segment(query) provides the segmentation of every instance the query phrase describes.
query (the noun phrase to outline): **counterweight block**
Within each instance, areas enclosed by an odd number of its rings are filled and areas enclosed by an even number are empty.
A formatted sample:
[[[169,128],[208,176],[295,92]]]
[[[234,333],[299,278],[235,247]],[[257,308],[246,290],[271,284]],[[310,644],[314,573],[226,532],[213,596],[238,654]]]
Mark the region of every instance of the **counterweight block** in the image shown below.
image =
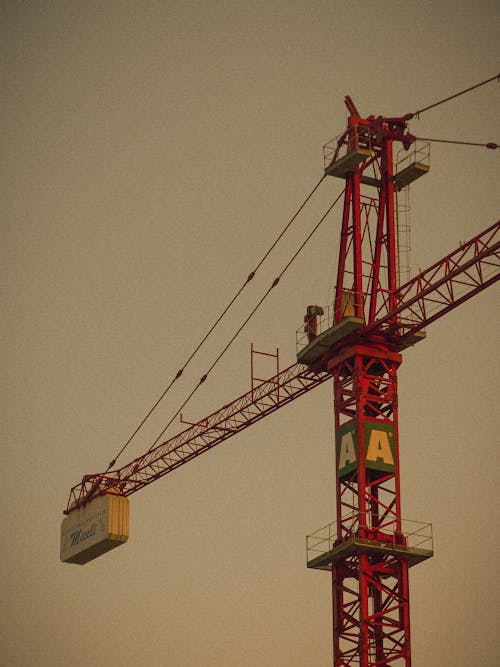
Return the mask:
[[[61,526],[61,537],[60,558],[62,562],[78,564],[82,565],[115,548],[126,542],[129,536],[129,499],[111,492],[96,496],[84,505],[71,511],[69,515],[63,519]]]

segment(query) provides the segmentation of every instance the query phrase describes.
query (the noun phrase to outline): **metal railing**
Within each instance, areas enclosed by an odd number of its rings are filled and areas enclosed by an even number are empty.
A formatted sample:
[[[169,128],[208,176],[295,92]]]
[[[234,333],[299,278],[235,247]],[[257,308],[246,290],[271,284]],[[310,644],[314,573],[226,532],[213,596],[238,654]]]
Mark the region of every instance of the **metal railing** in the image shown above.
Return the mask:
[[[418,163],[427,167],[430,167],[430,143],[424,143],[416,141],[409,150],[403,149],[399,150],[396,156],[396,161],[394,173],[398,173],[410,165],[416,163]]]
[[[296,331],[296,348],[298,352],[305,347],[317,336],[332,326],[333,322],[333,305],[331,304],[322,307],[323,315],[317,315],[313,316],[303,323]]]
[[[331,163],[336,161],[351,151],[360,149],[367,150],[371,150],[372,146],[372,140],[368,125],[362,124],[356,124],[327,142],[323,147],[323,156],[325,170]]]
[[[360,516],[358,512],[342,520],[342,525],[340,530],[337,522],[333,522],[324,526],[306,537],[307,563],[320,555],[327,554],[344,541],[353,536],[379,543],[392,545],[393,549],[404,550],[423,550],[433,552],[433,539],[432,524],[406,519],[401,519],[401,531],[396,531],[396,519],[385,520],[381,525],[374,527],[364,527],[360,531]]]

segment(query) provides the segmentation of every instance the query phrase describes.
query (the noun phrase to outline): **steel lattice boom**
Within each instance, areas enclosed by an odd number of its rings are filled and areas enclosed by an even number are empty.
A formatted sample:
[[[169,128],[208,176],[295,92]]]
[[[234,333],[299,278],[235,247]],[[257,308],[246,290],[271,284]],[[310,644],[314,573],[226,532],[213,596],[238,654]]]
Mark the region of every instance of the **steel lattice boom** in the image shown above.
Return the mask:
[[[74,508],[90,498],[98,488],[103,491],[107,488],[115,488],[120,490],[120,494],[127,496],[184,464],[280,408],[329,379],[329,374],[325,372],[316,373],[303,364],[294,364],[217,411],[122,467],[104,474],[86,475],[80,484],[72,488],[67,510]]]
[[[199,455],[331,378],[327,370],[315,372],[302,364],[295,364],[288,368],[192,426],[122,467],[109,472],[85,475],[81,483],[72,488],[66,511],[78,506],[92,495],[98,486],[103,488],[118,487],[123,495],[129,495]],[[375,324],[361,328],[355,337],[359,340],[368,333],[383,331],[390,335],[396,348],[403,347],[415,331],[423,329],[433,321],[500,278],[500,220],[401,287],[398,292],[399,306]],[[393,322],[396,314],[398,318],[397,325],[388,326],[386,322]]]

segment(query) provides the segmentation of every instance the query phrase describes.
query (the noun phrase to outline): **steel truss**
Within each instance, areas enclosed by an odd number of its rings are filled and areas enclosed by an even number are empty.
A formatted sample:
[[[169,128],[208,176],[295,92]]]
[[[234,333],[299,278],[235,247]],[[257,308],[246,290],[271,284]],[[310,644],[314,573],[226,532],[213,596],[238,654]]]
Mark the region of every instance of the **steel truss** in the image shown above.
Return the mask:
[[[396,298],[397,306],[387,316],[381,317],[365,331],[383,331],[386,336],[391,337],[401,345],[414,334],[497,281],[500,277],[500,220],[461,245],[451,253],[397,289]]]
[[[91,497],[98,487],[103,490],[118,485],[126,496],[192,459],[243,429],[329,379],[327,368],[332,353],[327,353],[311,369],[301,364],[295,364],[271,378],[257,385],[249,392],[124,466],[108,472],[85,475],[80,483],[71,489],[66,512],[80,505]],[[381,319],[364,326],[352,338],[359,341],[368,334],[384,333],[395,349],[402,348],[414,333],[488,286],[500,278],[499,242],[500,222],[497,222],[398,289],[397,307]]]
[[[353,346],[329,362],[334,381],[336,442],[337,516],[337,540],[331,553],[333,594],[334,664],[338,667],[356,666],[371,667],[382,665],[410,665],[410,634],[409,621],[408,558],[389,547],[378,549],[379,545],[391,544],[395,538],[402,546],[405,539],[402,532],[399,475],[399,453],[397,419],[397,369],[401,361],[401,355],[364,346]],[[344,439],[351,432],[356,459],[342,468]],[[371,451],[373,433],[385,433],[386,452],[379,448],[381,457],[375,459]],[[353,536],[358,538],[353,554],[341,548]]]
[[[334,322],[340,325],[344,318],[353,317],[363,325],[353,337],[339,340],[323,357],[334,379],[334,394],[336,459],[337,539],[328,556],[331,562],[333,594],[333,661],[335,667],[379,667],[391,665],[411,666],[408,574],[409,560],[395,544],[404,545],[401,512],[397,402],[397,371],[402,359],[387,330],[397,337],[401,321],[402,299],[398,299],[397,270],[397,236],[395,220],[395,174],[393,160],[393,141],[401,142],[406,149],[414,142],[403,119],[361,118],[351,99],[345,99],[349,110],[348,129],[339,142],[337,153],[324,173],[346,179],[346,184],[336,287]],[[368,198],[361,193],[362,184],[376,188],[376,196]],[[412,169],[411,180],[421,175],[417,169]],[[344,157],[338,158],[343,144],[347,152]]]
[[[110,488],[118,489],[121,494],[127,496],[200,455],[221,442],[241,431],[329,379],[329,374],[325,372],[315,372],[301,364],[294,364],[271,378],[253,387],[250,391],[198,422],[122,467],[105,473],[90,474],[83,477],[82,482],[71,489],[66,513],[89,500],[97,491],[102,492]]]

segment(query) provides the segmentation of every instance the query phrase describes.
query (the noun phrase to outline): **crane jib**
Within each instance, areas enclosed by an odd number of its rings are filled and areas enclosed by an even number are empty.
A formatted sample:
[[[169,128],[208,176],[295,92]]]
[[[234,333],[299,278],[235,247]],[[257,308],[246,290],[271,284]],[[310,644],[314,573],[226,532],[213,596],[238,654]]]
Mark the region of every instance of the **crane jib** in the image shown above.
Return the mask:
[[[122,467],[105,473],[86,475],[81,483],[72,488],[66,512],[70,512],[96,495],[112,488],[127,496],[191,460],[322,383],[330,377],[326,369],[319,373],[302,364],[294,364],[199,422]],[[360,334],[372,334],[382,329],[392,336],[396,346],[405,347],[404,342],[415,330],[419,330],[500,278],[499,241],[495,240],[500,232],[500,220],[399,288],[398,295],[400,305],[377,322],[361,329]],[[460,289],[453,288],[456,282]],[[432,310],[426,306],[432,304]]]

